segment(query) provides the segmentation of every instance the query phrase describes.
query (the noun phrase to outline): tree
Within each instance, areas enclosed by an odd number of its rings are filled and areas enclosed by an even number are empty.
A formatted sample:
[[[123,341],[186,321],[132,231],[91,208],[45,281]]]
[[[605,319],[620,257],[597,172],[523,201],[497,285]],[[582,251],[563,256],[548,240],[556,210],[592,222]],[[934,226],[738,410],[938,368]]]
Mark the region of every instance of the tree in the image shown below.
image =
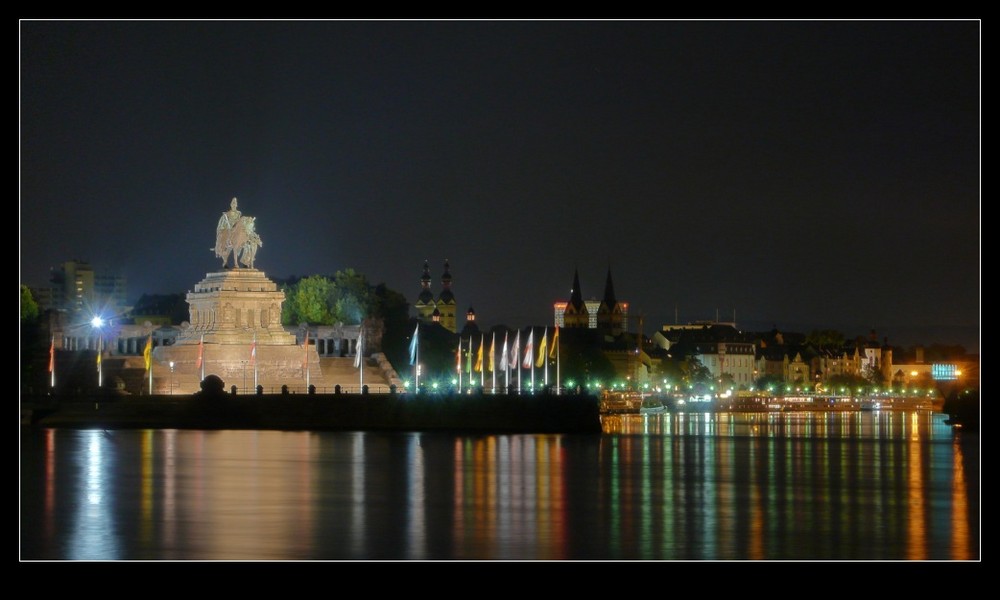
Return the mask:
[[[365,276],[349,268],[335,273],[330,291],[329,304],[331,313],[335,321],[350,324],[358,324],[370,313],[374,301],[371,288]]]
[[[860,376],[847,374],[840,374],[827,377],[825,383],[827,388],[832,391],[838,391],[842,388],[846,390],[853,390],[868,385],[868,382]]]
[[[777,375],[770,374],[759,377],[754,383],[755,387],[759,390],[780,390],[784,384],[783,379]]]
[[[329,301],[332,291],[332,283],[328,278],[318,275],[313,275],[300,280],[286,292],[286,305],[288,305],[288,311],[283,311],[283,319],[288,319],[284,324],[293,325],[303,322],[325,325],[334,324],[333,315],[330,310]]]
[[[39,308],[37,303],[34,299],[29,288],[25,284],[20,284],[20,318],[22,324],[29,323],[33,323],[37,320],[39,313]]]
[[[863,378],[869,385],[881,387],[886,383],[884,375],[878,363],[876,362],[867,365],[864,370]]]
[[[665,379],[671,386],[678,385],[683,380],[684,374],[681,364],[681,362],[671,356],[664,356],[660,361],[658,365],[658,370],[654,376],[661,380]]]
[[[690,385],[701,384],[712,384],[713,378],[710,370],[702,364],[700,360],[694,356],[687,356],[682,363],[682,370],[685,375],[685,382]]]
[[[601,349],[602,338],[596,330],[568,328],[562,328],[560,332],[560,376],[564,385],[568,385],[573,382],[582,388],[589,382],[599,382],[606,385],[615,379],[616,373],[614,366]]]
[[[27,286],[21,284],[20,288],[20,354],[21,380],[23,385],[29,388],[35,387],[42,388],[43,382],[41,378],[44,372],[44,359],[41,359],[41,354],[45,349],[44,342],[39,339],[42,334],[42,323],[39,317],[39,308]]]
[[[821,330],[814,330],[810,332],[806,338],[806,343],[818,348],[838,348],[844,345],[845,338],[844,334],[839,331],[831,329],[825,329]]]

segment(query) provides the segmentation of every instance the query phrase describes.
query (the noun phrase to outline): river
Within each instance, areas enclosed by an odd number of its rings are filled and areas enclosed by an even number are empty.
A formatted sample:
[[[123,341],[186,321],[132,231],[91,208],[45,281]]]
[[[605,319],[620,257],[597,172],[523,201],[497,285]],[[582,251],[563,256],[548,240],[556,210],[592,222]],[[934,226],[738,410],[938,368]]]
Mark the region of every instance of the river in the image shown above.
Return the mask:
[[[25,561],[700,561],[978,561],[980,557],[980,448],[978,434],[955,433],[943,423],[945,416],[928,410],[812,413],[672,413],[605,417],[602,434],[546,435],[466,435],[417,433],[52,429],[22,427],[20,443],[20,560]]]

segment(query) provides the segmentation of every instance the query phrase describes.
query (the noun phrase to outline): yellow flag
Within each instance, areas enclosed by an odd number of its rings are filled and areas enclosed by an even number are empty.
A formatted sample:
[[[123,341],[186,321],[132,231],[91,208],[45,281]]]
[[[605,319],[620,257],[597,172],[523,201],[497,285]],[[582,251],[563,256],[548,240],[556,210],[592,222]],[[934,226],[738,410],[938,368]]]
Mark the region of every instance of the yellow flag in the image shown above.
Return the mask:
[[[549,358],[553,358],[557,350],[559,339],[559,328],[560,327],[556,326],[551,349],[550,348]]]
[[[545,358],[547,343],[547,329],[540,343],[539,348],[539,352],[535,367],[540,368],[545,364]]]
[[[495,331],[492,339],[491,346],[489,356],[489,371],[492,372],[494,371],[495,355]]]
[[[145,368],[148,372],[151,366],[152,337],[151,335],[150,335],[144,348],[143,355]]]
[[[481,373],[483,365],[483,353],[484,341],[481,341],[480,347],[478,351],[475,365],[474,370]]]

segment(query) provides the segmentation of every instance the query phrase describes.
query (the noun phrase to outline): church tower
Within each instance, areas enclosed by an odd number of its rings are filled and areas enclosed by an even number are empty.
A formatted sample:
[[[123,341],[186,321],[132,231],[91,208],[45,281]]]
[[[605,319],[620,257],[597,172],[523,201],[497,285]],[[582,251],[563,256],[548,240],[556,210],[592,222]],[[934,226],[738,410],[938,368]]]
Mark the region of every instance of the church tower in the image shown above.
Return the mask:
[[[417,312],[418,319],[425,322],[431,321],[432,315],[436,308],[434,299],[430,288],[431,284],[431,280],[429,263],[425,260],[422,276],[420,280],[421,286],[421,290],[414,305]]]
[[[589,328],[589,313],[586,305],[582,298],[578,273],[578,268],[574,273],[574,277],[570,299],[565,308],[563,315],[563,326],[566,328]]]
[[[623,305],[617,301],[615,294],[610,267],[609,266],[607,274],[604,296],[598,308],[597,317],[597,328],[601,333],[615,337],[623,333],[624,315]]]
[[[436,307],[440,312],[440,322],[443,327],[453,333],[457,332],[456,317],[456,301],[453,292],[451,291],[452,277],[450,273],[450,262],[446,259],[444,266],[444,272],[441,279],[442,286],[443,288],[438,298]]]

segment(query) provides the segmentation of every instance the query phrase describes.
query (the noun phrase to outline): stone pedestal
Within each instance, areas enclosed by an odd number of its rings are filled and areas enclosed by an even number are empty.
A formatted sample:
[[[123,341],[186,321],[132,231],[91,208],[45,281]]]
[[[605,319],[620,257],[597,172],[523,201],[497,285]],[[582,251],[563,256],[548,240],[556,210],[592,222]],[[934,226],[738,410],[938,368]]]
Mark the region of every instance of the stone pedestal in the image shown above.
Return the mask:
[[[227,387],[235,385],[246,393],[252,393],[255,371],[257,383],[270,391],[283,385],[305,389],[307,377],[313,384],[322,384],[323,377],[315,344],[306,348],[296,343],[296,336],[282,328],[280,317],[285,295],[261,270],[242,268],[210,273],[187,294],[190,312],[190,326],[184,329],[173,345],[154,348],[153,359],[157,363],[154,387],[162,393],[168,389],[180,394],[199,391],[200,371],[198,367],[199,344],[206,374],[220,375]]]
[[[177,345],[199,344],[203,339],[206,344],[251,344],[255,338],[258,346],[296,345],[295,335],[284,330],[281,324],[281,308],[286,296],[263,272],[256,269],[233,269],[208,274],[187,296],[190,309],[190,325],[177,340]]]

